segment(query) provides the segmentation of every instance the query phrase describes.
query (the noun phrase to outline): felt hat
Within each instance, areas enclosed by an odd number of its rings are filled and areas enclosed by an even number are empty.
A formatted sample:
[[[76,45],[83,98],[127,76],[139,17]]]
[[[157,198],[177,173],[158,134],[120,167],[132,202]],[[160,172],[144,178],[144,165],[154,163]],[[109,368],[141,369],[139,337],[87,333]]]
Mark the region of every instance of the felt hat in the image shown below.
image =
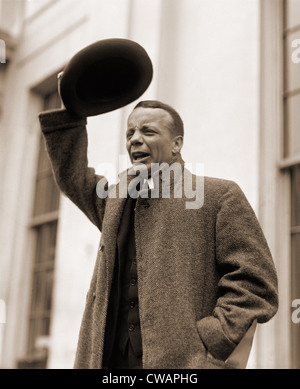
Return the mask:
[[[73,56],[62,73],[60,85],[60,94],[65,107],[72,114],[77,117],[85,117],[97,115],[117,109],[126,105],[137,99],[145,92],[152,80],[153,72],[152,62],[144,48],[137,43],[127,39],[113,38],[98,41],[86,47]]]

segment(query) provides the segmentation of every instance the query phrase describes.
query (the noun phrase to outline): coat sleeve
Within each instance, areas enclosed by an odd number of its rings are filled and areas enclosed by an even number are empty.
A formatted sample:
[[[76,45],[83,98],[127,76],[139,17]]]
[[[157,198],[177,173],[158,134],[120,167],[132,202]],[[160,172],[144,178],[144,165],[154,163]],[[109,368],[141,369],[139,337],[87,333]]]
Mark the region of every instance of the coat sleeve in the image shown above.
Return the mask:
[[[87,147],[88,145],[86,127],[86,119],[77,119],[72,117],[66,109],[58,109],[56,110],[46,111],[39,114],[40,125],[45,139],[47,149],[50,159],[56,182],[63,193],[85,213],[88,218],[101,230],[105,207],[105,198],[98,198],[96,191],[96,186],[100,179],[105,179],[104,177],[96,175],[94,169],[88,167],[87,154]]]
[[[208,350],[215,358],[224,360],[228,357],[245,334],[252,323],[256,318],[258,323],[265,323],[274,316],[278,308],[277,274],[268,245],[255,214],[242,191],[237,184],[230,182],[229,186],[220,199],[216,223],[216,254],[217,268],[220,276],[218,286],[218,299],[212,315],[201,319],[198,323],[199,334]]]

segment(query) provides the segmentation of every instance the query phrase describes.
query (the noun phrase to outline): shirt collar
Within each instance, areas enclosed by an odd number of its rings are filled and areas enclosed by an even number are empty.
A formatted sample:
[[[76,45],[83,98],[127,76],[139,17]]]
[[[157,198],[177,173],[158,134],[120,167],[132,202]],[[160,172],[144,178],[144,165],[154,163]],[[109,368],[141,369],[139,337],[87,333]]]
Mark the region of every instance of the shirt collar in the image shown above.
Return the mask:
[[[147,179],[144,179],[144,184],[147,183],[149,189],[154,189],[154,185],[153,178],[151,177]]]

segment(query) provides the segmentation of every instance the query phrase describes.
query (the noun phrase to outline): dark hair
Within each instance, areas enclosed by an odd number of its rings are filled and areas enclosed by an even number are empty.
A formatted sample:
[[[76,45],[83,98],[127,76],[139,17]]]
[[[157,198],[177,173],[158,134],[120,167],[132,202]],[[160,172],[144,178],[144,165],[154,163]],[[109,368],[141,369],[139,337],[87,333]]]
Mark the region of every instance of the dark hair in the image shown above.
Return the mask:
[[[141,101],[133,108],[135,109],[140,107],[145,108],[159,108],[164,110],[168,112],[172,118],[173,122],[173,125],[171,131],[174,136],[181,135],[179,136],[184,136],[184,127],[183,122],[180,116],[172,106],[171,108],[171,106],[156,100],[143,100],[145,101]]]

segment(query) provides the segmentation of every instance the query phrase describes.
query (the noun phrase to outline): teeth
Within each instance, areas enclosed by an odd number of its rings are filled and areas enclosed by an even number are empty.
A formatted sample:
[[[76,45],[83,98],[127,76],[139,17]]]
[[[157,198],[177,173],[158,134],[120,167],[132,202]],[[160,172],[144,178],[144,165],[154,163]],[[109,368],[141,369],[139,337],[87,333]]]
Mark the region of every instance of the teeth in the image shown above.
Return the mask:
[[[148,156],[149,154],[141,152],[136,152],[138,153],[133,153],[133,155],[134,159],[138,159],[143,158]]]

